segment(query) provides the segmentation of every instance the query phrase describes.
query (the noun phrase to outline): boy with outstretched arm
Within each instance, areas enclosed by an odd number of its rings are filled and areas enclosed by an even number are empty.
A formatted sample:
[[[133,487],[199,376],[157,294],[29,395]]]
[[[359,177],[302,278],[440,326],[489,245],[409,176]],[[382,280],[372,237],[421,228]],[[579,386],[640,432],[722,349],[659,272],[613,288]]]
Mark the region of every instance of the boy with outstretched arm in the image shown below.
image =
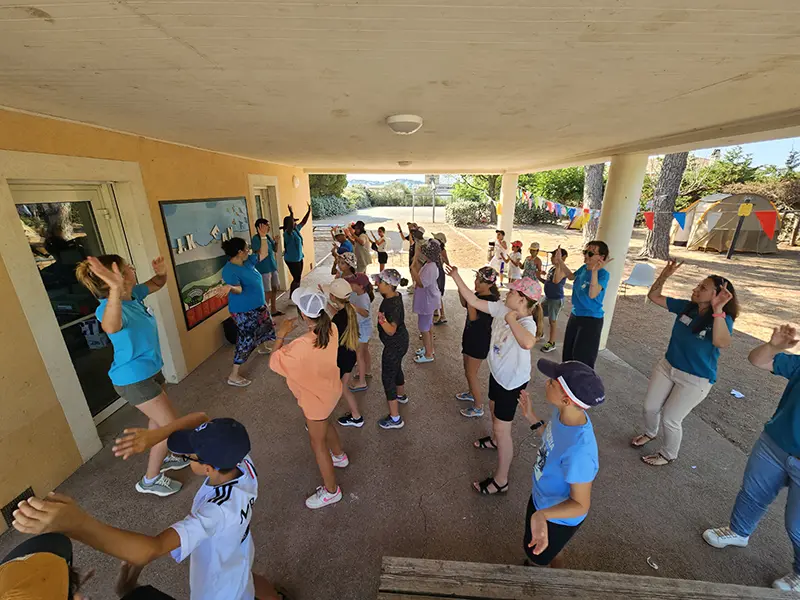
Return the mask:
[[[171,453],[189,459],[192,472],[206,478],[195,496],[191,511],[186,518],[154,536],[119,529],[98,521],[84,511],[69,497],[53,493],[45,499],[32,498],[20,503],[14,514],[14,528],[24,533],[59,532],[133,565],[143,566],[168,553],[179,563],[190,557],[190,600],[272,600],[284,598],[267,580],[252,573],[254,546],[250,529],[254,503],[259,495],[257,475],[250,456],[250,439],[244,426],[231,418],[210,419],[204,413],[193,413],[157,429],[127,429],[113,448],[115,455],[124,458],[142,452],[165,439]]]
[[[592,424],[586,412],[590,408],[601,404],[605,398],[603,382],[593,369],[577,361],[557,363],[540,358],[536,366],[548,379],[545,384],[546,400],[553,408],[543,433],[532,477],[533,485],[527,508],[523,546],[529,562],[541,566],[562,567],[564,561],[561,552],[586,518],[590,507],[592,484],[599,470],[598,451]],[[528,393],[523,390],[519,402],[533,431],[546,424],[534,412]]]

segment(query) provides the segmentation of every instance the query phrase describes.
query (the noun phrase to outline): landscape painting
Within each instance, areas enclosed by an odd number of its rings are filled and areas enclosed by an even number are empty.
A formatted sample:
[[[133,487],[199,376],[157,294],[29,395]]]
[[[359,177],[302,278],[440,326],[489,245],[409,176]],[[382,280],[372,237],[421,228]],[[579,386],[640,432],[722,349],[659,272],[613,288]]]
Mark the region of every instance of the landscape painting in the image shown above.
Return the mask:
[[[170,247],[175,276],[181,297],[187,329],[191,329],[227,305],[227,296],[217,296],[217,290],[222,284],[221,270],[228,260],[221,247],[222,242],[232,237],[240,237],[249,241],[250,235],[246,199],[243,197],[160,202],[164,224]]]

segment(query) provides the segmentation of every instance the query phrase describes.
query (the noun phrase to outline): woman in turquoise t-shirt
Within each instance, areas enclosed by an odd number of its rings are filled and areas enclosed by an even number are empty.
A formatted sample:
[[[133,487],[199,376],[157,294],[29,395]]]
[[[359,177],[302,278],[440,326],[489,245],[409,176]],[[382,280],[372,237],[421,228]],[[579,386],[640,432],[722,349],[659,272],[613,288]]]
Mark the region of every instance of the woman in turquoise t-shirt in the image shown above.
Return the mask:
[[[262,276],[255,266],[268,256],[268,244],[261,244],[259,254],[250,254],[245,239],[234,237],[222,242],[223,250],[229,258],[228,263],[222,268],[222,279],[225,285],[219,290],[219,294],[228,296],[228,306],[231,316],[237,327],[237,339],[233,367],[227,379],[227,384],[236,387],[245,387],[251,384],[251,380],[242,377],[239,372],[240,368],[248,359],[252,352],[262,344],[275,339],[275,330],[271,315],[266,305]],[[259,236],[265,235],[266,227],[262,223],[259,227]],[[259,354],[268,354],[270,349],[259,349]]]
[[[291,205],[289,208],[289,215],[284,218],[283,224],[284,260],[292,276],[292,281],[290,287],[290,295],[295,289],[299,288],[303,271],[303,262],[304,258],[303,247],[303,239],[301,233],[301,229],[307,222],[311,213],[311,204],[309,204],[306,214],[299,223],[296,223]]]
[[[694,288],[690,300],[682,300],[664,296],[661,291],[665,282],[682,264],[670,259],[648,293],[648,298],[654,303],[676,314],[668,349],[653,371],[644,404],[645,433],[632,439],[632,447],[641,447],[653,440],[663,424],[664,444],[659,452],[641,457],[644,462],[652,466],[665,466],[677,458],[682,438],[682,421],[708,394],[716,380],[720,349],[730,346],[734,321],[738,315],[739,308],[732,282],[718,275],[709,275]]]
[[[130,404],[140,410],[149,418],[149,428],[164,427],[176,419],[177,415],[162,386],[165,381],[161,371],[163,362],[160,350],[156,319],[142,301],[146,296],[161,289],[167,280],[165,261],[161,256],[151,262],[155,275],[145,283],[137,285],[135,269],[118,255],[103,255],[88,258],[77,265],[75,273],[77,280],[99,300],[95,315],[113,345],[114,357],[109,373],[116,392]],[[137,491],[164,497],[178,492],[183,484],[162,474],[166,471],[185,468],[190,462],[168,454],[166,442],[155,445],[150,452],[146,474],[135,486]]]

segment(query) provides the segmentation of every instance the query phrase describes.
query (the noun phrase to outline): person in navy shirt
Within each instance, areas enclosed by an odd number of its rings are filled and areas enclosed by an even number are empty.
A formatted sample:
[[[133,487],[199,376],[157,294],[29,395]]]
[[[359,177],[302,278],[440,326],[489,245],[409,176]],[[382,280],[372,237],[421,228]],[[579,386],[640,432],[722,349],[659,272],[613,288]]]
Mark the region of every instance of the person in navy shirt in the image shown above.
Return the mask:
[[[789,487],[785,512],[785,526],[794,549],[793,569],[790,573],[773,582],[772,587],[785,591],[800,592],[800,493],[800,413],[800,356],[786,352],[800,343],[797,329],[787,324],[774,328],[769,342],[753,349],[748,357],[751,364],[789,380],[773,416],[765,425],[764,430],[752,449],[745,470],[743,481],[732,511],[730,525],[706,530],[702,536],[708,544],[716,548],[724,548],[728,546],[745,547],[767,509],[784,487]]]
[[[252,237],[251,246],[253,253],[260,255],[262,243],[266,244],[268,252],[267,257],[256,264],[256,268],[261,274],[265,292],[265,300],[270,304],[270,312],[273,317],[282,316],[282,312],[277,310],[276,301],[280,285],[275,254],[279,246],[276,239],[270,235],[271,225],[266,219],[258,218],[255,224],[257,231],[263,231],[264,235],[258,233]]]
[[[295,220],[292,207],[289,207],[289,215],[284,218],[283,223],[284,260],[292,276],[292,281],[290,287],[290,294],[296,289],[300,287],[304,264],[303,240],[301,231],[307,222],[311,214],[311,205],[309,202],[307,211],[303,218],[300,222],[296,223]]]
[[[641,460],[652,466],[664,466],[677,458],[682,438],[682,421],[709,393],[717,377],[717,365],[721,349],[730,346],[734,321],[738,315],[739,308],[733,283],[720,276],[712,275],[705,278],[694,288],[690,301],[667,297],[661,294],[665,281],[683,265],[671,259],[649,290],[648,299],[676,315],[666,355],[657,364],[652,373],[644,405],[645,432],[632,440],[631,445],[637,449],[655,439],[661,427],[664,438],[662,446],[657,453],[643,456]]]
[[[545,385],[546,400],[553,408],[543,433],[532,477],[532,492],[528,497],[523,545],[529,562],[542,566],[563,567],[563,558],[560,553],[587,517],[591,502],[592,484],[599,470],[598,448],[591,420],[585,411],[605,401],[603,382],[593,369],[578,361],[557,363],[540,358],[536,366],[548,379]],[[534,431],[546,424],[535,415],[528,392],[523,390],[518,401]]]
[[[222,249],[229,258],[228,263],[222,268],[222,279],[224,284],[218,291],[218,295],[228,295],[228,305],[231,316],[237,327],[237,340],[233,366],[227,381],[228,385],[236,387],[246,387],[252,382],[239,374],[240,368],[248,359],[252,352],[262,344],[275,339],[275,330],[271,315],[265,303],[264,285],[261,275],[256,268],[257,264],[266,258],[268,244],[261,244],[259,254],[250,254],[245,239],[234,237],[222,242]],[[260,236],[266,234],[266,228],[262,223],[258,232]],[[259,349],[260,354],[270,353],[267,348]]]
[[[164,427],[178,418],[176,412],[162,387],[165,381],[161,371],[163,364],[156,320],[151,311],[143,302],[146,297],[162,288],[167,280],[166,266],[163,258],[159,257],[152,261],[154,276],[144,283],[136,285],[136,270],[120,256],[111,254],[88,258],[77,265],[75,273],[77,280],[99,300],[95,315],[111,342],[114,350],[114,359],[108,374],[118,395],[144,413],[149,418],[149,427]],[[164,497],[178,492],[182,486],[180,482],[163,475],[164,471],[180,469],[189,465],[187,461],[168,454],[166,443],[154,445],[150,452],[146,474],[135,486],[137,491]]]
[[[573,280],[572,297],[572,311],[566,327],[562,355],[562,361],[577,360],[594,368],[598,353],[604,317],[603,302],[610,275],[604,267],[610,261],[608,245],[602,241],[596,240],[588,243],[583,251],[584,264],[573,273],[565,264],[560,252],[553,253],[553,265],[559,267],[569,280]]]

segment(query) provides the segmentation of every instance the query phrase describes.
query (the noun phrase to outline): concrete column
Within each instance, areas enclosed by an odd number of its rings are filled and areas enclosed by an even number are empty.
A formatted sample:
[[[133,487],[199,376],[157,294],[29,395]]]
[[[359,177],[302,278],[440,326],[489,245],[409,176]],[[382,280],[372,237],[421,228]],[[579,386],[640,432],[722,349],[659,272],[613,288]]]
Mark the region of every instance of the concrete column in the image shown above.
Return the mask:
[[[500,194],[501,215],[498,218],[498,228],[506,232],[506,240],[511,244],[515,211],[519,173],[503,173]]]
[[[612,157],[607,184],[605,190],[597,238],[609,245],[610,257],[614,259],[606,268],[609,272],[610,278],[604,301],[605,320],[600,342],[600,348],[605,349],[614,311],[619,287],[630,241],[636,213],[639,209],[639,202],[648,158],[648,154],[626,154]]]

